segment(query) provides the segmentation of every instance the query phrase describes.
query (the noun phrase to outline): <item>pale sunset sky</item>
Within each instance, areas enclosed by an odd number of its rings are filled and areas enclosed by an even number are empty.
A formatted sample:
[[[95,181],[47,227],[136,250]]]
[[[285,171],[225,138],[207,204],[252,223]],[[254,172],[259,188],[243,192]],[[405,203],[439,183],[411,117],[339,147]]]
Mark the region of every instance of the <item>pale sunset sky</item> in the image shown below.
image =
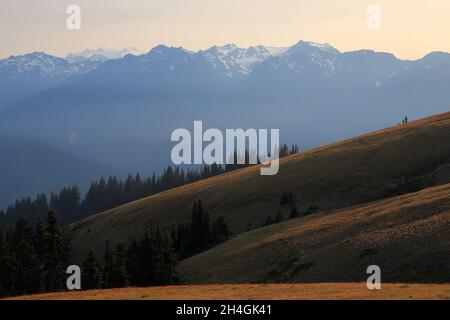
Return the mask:
[[[0,0],[0,58],[37,51],[44,51],[50,54],[62,56],[88,48],[94,49],[98,47],[120,49],[126,47],[134,47],[140,52],[146,52],[159,43],[194,50],[205,49],[213,45],[233,43],[241,47],[256,45],[277,46],[281,47],[293,45],[300,40],[329,43],[341,51],[368,49],[391,52],[402,59],[418,59],[432,51],[450,51],[450,0],[425,1],[419,0],[203,0]],[[78,5],[81,9],[81,30],[70,31],[66,27],[66,10],[69,5]],[[378,5],[381,10],[381,29],[377,31],[369,30],[366,23],[369,16],[366,10],[371,5]]]

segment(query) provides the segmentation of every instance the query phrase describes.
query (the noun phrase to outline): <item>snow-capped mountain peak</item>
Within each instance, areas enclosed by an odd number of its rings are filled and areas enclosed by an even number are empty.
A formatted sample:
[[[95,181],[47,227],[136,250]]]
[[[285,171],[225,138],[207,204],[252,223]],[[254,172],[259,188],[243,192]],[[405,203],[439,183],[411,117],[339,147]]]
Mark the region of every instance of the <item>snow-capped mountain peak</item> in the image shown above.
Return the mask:
[[[286,60],[293,71],[298,72],[306,66],[309,65],[321,69],[325,76],[329,77],[339,68],[340,62],[341,52],[330,45],[313,42],[303,41],[299,41],[299,42],[284,52],[281,56]]]
[[[332,55],[332,56],[341,54],[340,53],[340,52],[329,44],[324,44],[313,42],[305,41],[301,40],[303,41],[300,41],[296,44],[288,49],[285,53],[285,55],[291,55],[296,53],[309,54],[309,55],[314,54],[323,56],[324,55]]]
[[[17,56],[11,56],[8,58],[0,61],[0,71],[7,74],[12,78],[25,74],[35,77],[50,78],[57,77],[64,74],[69,74],[76,73],[77,66],[71,64],[64,59],[52,56],[42,52],[33,52],[33,53]]]
[[[99,62],[103,62],[107,60],[118,59],[123,57],[128,54],[136,54],[139,52],[134,48],[128,47],[119,50],[111,49],[107,48],[107,49],[102,48],[94,49],[86,49],[77,53],[72,53],[67,56],[66,60],[73,63],[78,62],[89,60]]]
[[[236,76],[243,76],[247,75],[258,65],[272,56],[269,50],[263,46],[253,46],[246,49],[240,48],[233,44],[228,44],[223,46],[214,46],[209,49],[204,51],[200,51],[210,62],[214,69],[222,70],[225,76],[232,78]]]
[[[200,51],[209,61],[214,69],[221,71],[225,77],[233,78],[250,74],[257,66],[271,58],[276,57],[289,60],[296,60],[295,56],[299,54],[320,67],[329,75],[336,69],[337,58],[341,53],[329,44],[323,44],[312,42],[301,41],[291,47],[267,47],[260,45],[247,48],[240,48],[233,44],[229,44],[222,46],[214,46],[209,49],[204,51]],[[301,61],[286,61],[289,68],[297,72],[302,68],[303,64]]]

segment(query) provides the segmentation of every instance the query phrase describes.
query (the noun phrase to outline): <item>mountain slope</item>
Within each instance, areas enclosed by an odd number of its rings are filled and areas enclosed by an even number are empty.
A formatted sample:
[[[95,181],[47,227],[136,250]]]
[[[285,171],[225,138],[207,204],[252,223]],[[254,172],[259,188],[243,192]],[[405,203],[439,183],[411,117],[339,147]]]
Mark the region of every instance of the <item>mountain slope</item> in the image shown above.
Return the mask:
[[[450,259],[450,184],[406,195],[333,212],[327,212],[289,221],[255,230],[238,236],[217,247],[181,262],[179,269],[182,278],[189,283],[234,283],[287,282],[294,283],[325,282],[363,282],[368,276],[365,271],[369,265],[377,265],[381,268],[382,282],[450,283],[449,263]]]
[[[91,246],[100,252],[104,249],[105,240],[109,240],[113,243],[128,240],[130,236],[142,233],[147,229],[157,225],[164,227],[183,222],[189,218],[193,200],[201,198],[213,217],[224,216],[234,232],[238,233],[261,226],[269,216],[275,216],[280,209],[280,197],[285,192],[293,192],[298,209],[303,212],[316,205],[320,211],[342,208],[374,200],[415,191],[431,186],[450,182],[450,112],[404,125],[390,128],[297,154],[281,160],[279,174],[275,176],[261,176],[257,166],[236,171],[185,186],[133,202],[96,215],[82,221],[75,226],[74,252],[78,260]]]

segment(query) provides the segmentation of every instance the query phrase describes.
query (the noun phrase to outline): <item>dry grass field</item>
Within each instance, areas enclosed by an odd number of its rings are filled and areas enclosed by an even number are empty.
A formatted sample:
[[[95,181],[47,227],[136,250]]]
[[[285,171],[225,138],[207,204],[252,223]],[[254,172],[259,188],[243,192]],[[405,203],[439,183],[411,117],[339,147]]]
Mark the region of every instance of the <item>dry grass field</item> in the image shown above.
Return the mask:
[[[426,300],[450,299],[450,285],[422,284],[383,284],[381,290],[368,290],[365,283],[325,283],[321,284],[266,284],[226,285],[180,286],[141,288],[131,288],[84,291],[65,293],[54,293],[17,297],[11,299],[26,300],[312,300],[338,300],[343,299],[366,300],[392,300],[396,299],[407,300],[415,299]]]
[[[182,279],[189,283],[294,283],[362,282],[367,279],[366,270],[369,265],[378,265],[381,269],[383,282],[432,283],[439,282],[450,283],[450,183],[413,193],[332,212],[327,212],[287,221],[241,234],[230,240],[216,247],[181,262],[179,269]]]
[[[161,227],[183,222],[189,217],[193,201],[198,198],[202,199],[212,217],[224,216],[235,234],[258,228],[266,221],[267,217],[276,215],[280,208],[280,198],[283,192],[293,192],[299,211],[304,212],[311,206],[317,206],[321,212],[352,206],[384,198],[416,191],[428,187],[450,182],[450,112],[407,124],[390,128],[297,154],[281,160],[280,171],[277,176],[260,176],[258,166],[251,167],[208,179],[129,203],[85,219],[74,226],[74,260],[79,261],[91,247],[101,255],[108,239],[114,245],[119,242],[127,242],[129,238],[157,225]]]

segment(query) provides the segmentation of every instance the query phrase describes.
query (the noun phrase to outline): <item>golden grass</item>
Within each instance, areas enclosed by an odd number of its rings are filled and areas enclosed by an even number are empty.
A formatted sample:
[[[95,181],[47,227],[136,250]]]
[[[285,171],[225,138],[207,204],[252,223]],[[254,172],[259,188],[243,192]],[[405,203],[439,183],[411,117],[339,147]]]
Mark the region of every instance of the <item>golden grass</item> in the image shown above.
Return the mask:
[[[18,300],[312,300],[340,300],[344,299],[361,300],[427,300],[450,299],[450,284],[382,284],[382,290],[368,290],[365,283],[322,283],[318,284],[267,284],[259,285],[255,284],[233,285],[172,286],[162,287],[113,289],[43,294],[10,298]]]

